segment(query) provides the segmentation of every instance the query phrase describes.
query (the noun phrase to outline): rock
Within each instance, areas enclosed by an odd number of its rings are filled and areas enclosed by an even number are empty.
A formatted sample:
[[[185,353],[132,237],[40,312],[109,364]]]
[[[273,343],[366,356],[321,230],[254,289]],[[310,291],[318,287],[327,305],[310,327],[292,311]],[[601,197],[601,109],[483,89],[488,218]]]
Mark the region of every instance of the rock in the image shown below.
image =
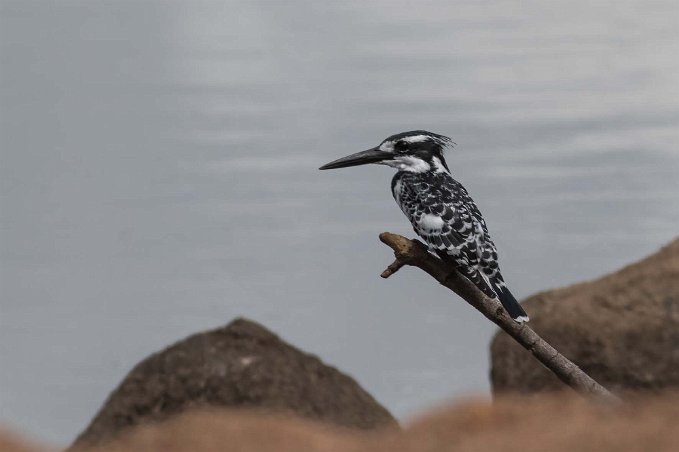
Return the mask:
[[[57,450],[53,448],[48,448],[45,446],[40,446],[35,443],[29,441],[22,436],[4,427],[0,426],[0,451],[5,452],[39,452],[53,450]]]
[[[489,452],[637,452],[642,451],[675,452],[679,443],[679,430],[676,426],[679,415],[679,397],[675,394],[628,401],[629,405],[609,406],[593,403],[575,395],[562,393],[548,396],[497,398],[493,404],[488,401],[472,401],[435,411],[404,430],[388,429],[369,435],[356,430],[343,430],[301,419],[287,419],[223,410],[212,412],[189,412],[163,423],[140,426],[106,445],[98,452],[135,451],[215,452],[222,451],[257,452]]]
[[[112,393],[86,430],[77,439],[72,447],[81,447],[95,445],[117,436],[123,429],[145,422],[162,420],[191,408],[202,407],[245,407],[277,412],[286,412],[307,418],[348,427],[367,429],[396,425],[394,417],[351,378],[334,368],[325,365],[316,357],[306,354],[284,342],[261,325],[244,319],[237,319],[224,327],[191,336],[145,359],[135,367]]]
[[[675,240],[655,254],[614,273],[592,281],[537,294],[528,298],[523,305],[531,316],[530,326],[548,342],[601,384],[613,391],[679,389],[679,238]],[[494,393],[513,392],[525,393],[564,388],[563,384],[504,333],[500,332],[494,338],[491,345],[491,379]]]

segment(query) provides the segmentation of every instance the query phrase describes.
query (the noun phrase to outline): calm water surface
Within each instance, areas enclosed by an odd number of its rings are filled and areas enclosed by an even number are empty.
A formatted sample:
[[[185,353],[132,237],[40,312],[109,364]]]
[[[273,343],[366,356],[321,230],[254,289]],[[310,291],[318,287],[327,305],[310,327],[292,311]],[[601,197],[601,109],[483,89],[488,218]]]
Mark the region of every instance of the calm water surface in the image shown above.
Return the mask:
[[[488,341],[494,330],[480,315],[418,271],[406,269],[386,282],[378,277],[392,255],[376,238],[381,230],[413,234],[389,193],[390,170],[378,166],[323,173],[315,169],[331,159],[376,145],[386,135],[419,127],[451,136],[459,145],[447,158],[455,176],[465,184],[482,209],[500,251],[505,276],[517,297],[599,275],[646,255],[678,234],[679,208],[679,2],[605,2],[574,1],[536,2],[257,1],[199,2],[2,1],[0,13],[1,178],[0,421],[64,445],[83,428],[111,390],[137,361],[187,334],[224,324],[240,314],[260,321],[291,342],[352,374],[395,414],[405,419],[444,399],[488,391]]]

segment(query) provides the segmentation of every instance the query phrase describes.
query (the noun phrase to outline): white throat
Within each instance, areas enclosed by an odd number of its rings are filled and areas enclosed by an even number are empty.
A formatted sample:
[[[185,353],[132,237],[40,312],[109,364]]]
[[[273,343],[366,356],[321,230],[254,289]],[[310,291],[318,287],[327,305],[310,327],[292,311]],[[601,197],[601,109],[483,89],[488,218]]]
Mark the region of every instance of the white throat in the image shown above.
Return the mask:
[[[401,171],[411,172],[416,173],[421,173],[426,172],[431,170],[430,164],[423,160],[419,158],[411,156],[407,156],[397,156],[392,160],[388,160],[381,163],[397,169]]]

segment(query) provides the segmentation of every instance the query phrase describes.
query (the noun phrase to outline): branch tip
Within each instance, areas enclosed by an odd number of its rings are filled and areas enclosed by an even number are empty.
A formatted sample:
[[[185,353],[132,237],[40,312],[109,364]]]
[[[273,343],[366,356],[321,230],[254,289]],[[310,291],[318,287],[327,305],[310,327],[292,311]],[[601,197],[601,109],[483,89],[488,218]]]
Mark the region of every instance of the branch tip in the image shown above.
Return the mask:
[[[385,279],[388,278],[402,268],[406,263],[397,258],[394,262],[387,267],[381,274],[380,276]]]

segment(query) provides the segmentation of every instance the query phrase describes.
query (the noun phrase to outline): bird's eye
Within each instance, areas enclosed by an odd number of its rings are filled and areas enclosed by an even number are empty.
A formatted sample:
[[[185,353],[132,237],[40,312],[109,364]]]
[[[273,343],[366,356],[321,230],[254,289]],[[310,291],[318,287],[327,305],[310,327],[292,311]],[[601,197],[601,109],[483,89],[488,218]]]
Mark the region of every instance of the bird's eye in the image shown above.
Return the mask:
[[[394,144],[394,149],[398,152],[405,152],[407,149],[407,143],[403,141],[399,141]]]

